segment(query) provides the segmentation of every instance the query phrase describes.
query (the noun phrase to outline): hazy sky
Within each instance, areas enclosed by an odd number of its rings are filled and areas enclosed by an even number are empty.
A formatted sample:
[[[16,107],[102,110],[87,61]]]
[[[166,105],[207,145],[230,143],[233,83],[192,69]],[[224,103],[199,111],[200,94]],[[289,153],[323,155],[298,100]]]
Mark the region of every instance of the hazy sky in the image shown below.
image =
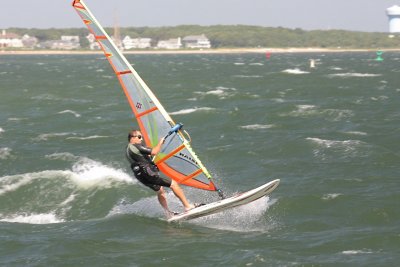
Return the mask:
[[[387,8],[395,4],[400,5],[400,0],[199,0],[85,0],[86,3],[103,26],[113,26],[115,14],[117,14],[119,26],[170,26],[186,24],[212,25],[221,24],[238,24],[268,26],[273,27],[301,28],[306,30],[321,29],[340,29],[373,32],[388,32],[388,20],[385,12]],[[45,1],[25,0],[1,0],[1,6],[0,29],[11,27],[42,28],[58,28],[85,27],[71,5],[72,0],[49,0]]]

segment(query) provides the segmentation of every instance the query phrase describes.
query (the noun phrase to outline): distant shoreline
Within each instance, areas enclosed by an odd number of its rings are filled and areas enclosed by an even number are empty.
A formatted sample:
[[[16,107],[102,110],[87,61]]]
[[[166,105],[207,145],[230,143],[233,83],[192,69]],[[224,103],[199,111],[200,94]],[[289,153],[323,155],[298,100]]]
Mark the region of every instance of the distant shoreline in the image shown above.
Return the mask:
[[[353,49],[311,48],[226,48],[228,49],[223,48],[221,49],[193,50],[135,50],[123,51],[123,54],[224,54],[247,53],[319,53],[330,53],[353,52],[375,52],[379,49]],[[12,50],[0,50],[0,56],[3,55],[69,55],[92,54],[104,54],[101,50],[92,51],[88,50],[25,50],[24,51],[20,50],[10,51]],[[381,51],[386,52],[400,52],[400,48],[398,49],[381,49]]]

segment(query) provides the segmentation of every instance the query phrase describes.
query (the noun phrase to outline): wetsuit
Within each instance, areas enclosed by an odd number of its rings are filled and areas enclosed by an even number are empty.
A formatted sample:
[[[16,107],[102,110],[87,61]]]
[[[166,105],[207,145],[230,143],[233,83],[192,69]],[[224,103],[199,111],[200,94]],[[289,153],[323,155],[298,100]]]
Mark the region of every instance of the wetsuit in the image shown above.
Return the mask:
[[[127,158],[131,165],[131,168],[135,176],[140,182],[149,187],[155,191],[159,191],[161,186],[170,187],[172,182],[170,178],[160,176],[158,167],[154,163],[151,158],[151,153],[152,149],[148,147],[144,146],[140,144],[128,144],[126,150],[126,154]]]

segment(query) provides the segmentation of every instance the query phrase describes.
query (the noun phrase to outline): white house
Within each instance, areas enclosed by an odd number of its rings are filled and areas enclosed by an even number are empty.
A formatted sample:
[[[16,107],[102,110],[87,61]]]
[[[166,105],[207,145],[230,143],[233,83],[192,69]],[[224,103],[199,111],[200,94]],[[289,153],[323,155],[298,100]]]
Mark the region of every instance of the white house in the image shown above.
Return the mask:
[[[19,35],[18,35],[14,33],[7,33],[6,30],[2,30],[2,34],[0,36],[0,47],[10,47],[19,48],[24,46],[22,40]]]
[[[195,48],[206,49],[211,48],[211,44],[208,38],[203,34],[202,35],[198,35],[188,36],[184,37],[182,41],[183,43],[186,48]]]
[[[181,38],[180,37],[176,39],[163,40],[159,41],[157,45],[157,48],[166,49],[180,49],[182,46]]]
[[[26,34],[22,37],[22,42],[24,47],[33,48],[38,44],[38,39],[36,37],[30,36]]]
[[[139,48],[141,49],[150,48],[151,46],[151,38],[130,38],[130,36],[125,36],[125,37],[122,41],[124,48],[127,49]]]
[[[100,44],[96,41],[95,36],[91,33],[87,35],[86,38],[88,40],[89,44],[89,48],[92,50],[97,50],[101,49]]]

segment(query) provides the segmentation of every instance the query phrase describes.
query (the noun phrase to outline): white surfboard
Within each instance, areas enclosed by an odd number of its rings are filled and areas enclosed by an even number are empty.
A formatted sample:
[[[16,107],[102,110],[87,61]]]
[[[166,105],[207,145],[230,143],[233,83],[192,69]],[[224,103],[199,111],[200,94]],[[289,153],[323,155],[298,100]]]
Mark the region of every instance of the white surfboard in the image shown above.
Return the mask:
[[[170,222],[188,220],[197,218],[201,217],[215,213],[231,208],[249,203],[267,195],[273,191],[279,184],[280,180],[276,179],[261,186],[243,193],[238,194],[234,196],[201,206],[179,214],[173,216],[166,221]]]

